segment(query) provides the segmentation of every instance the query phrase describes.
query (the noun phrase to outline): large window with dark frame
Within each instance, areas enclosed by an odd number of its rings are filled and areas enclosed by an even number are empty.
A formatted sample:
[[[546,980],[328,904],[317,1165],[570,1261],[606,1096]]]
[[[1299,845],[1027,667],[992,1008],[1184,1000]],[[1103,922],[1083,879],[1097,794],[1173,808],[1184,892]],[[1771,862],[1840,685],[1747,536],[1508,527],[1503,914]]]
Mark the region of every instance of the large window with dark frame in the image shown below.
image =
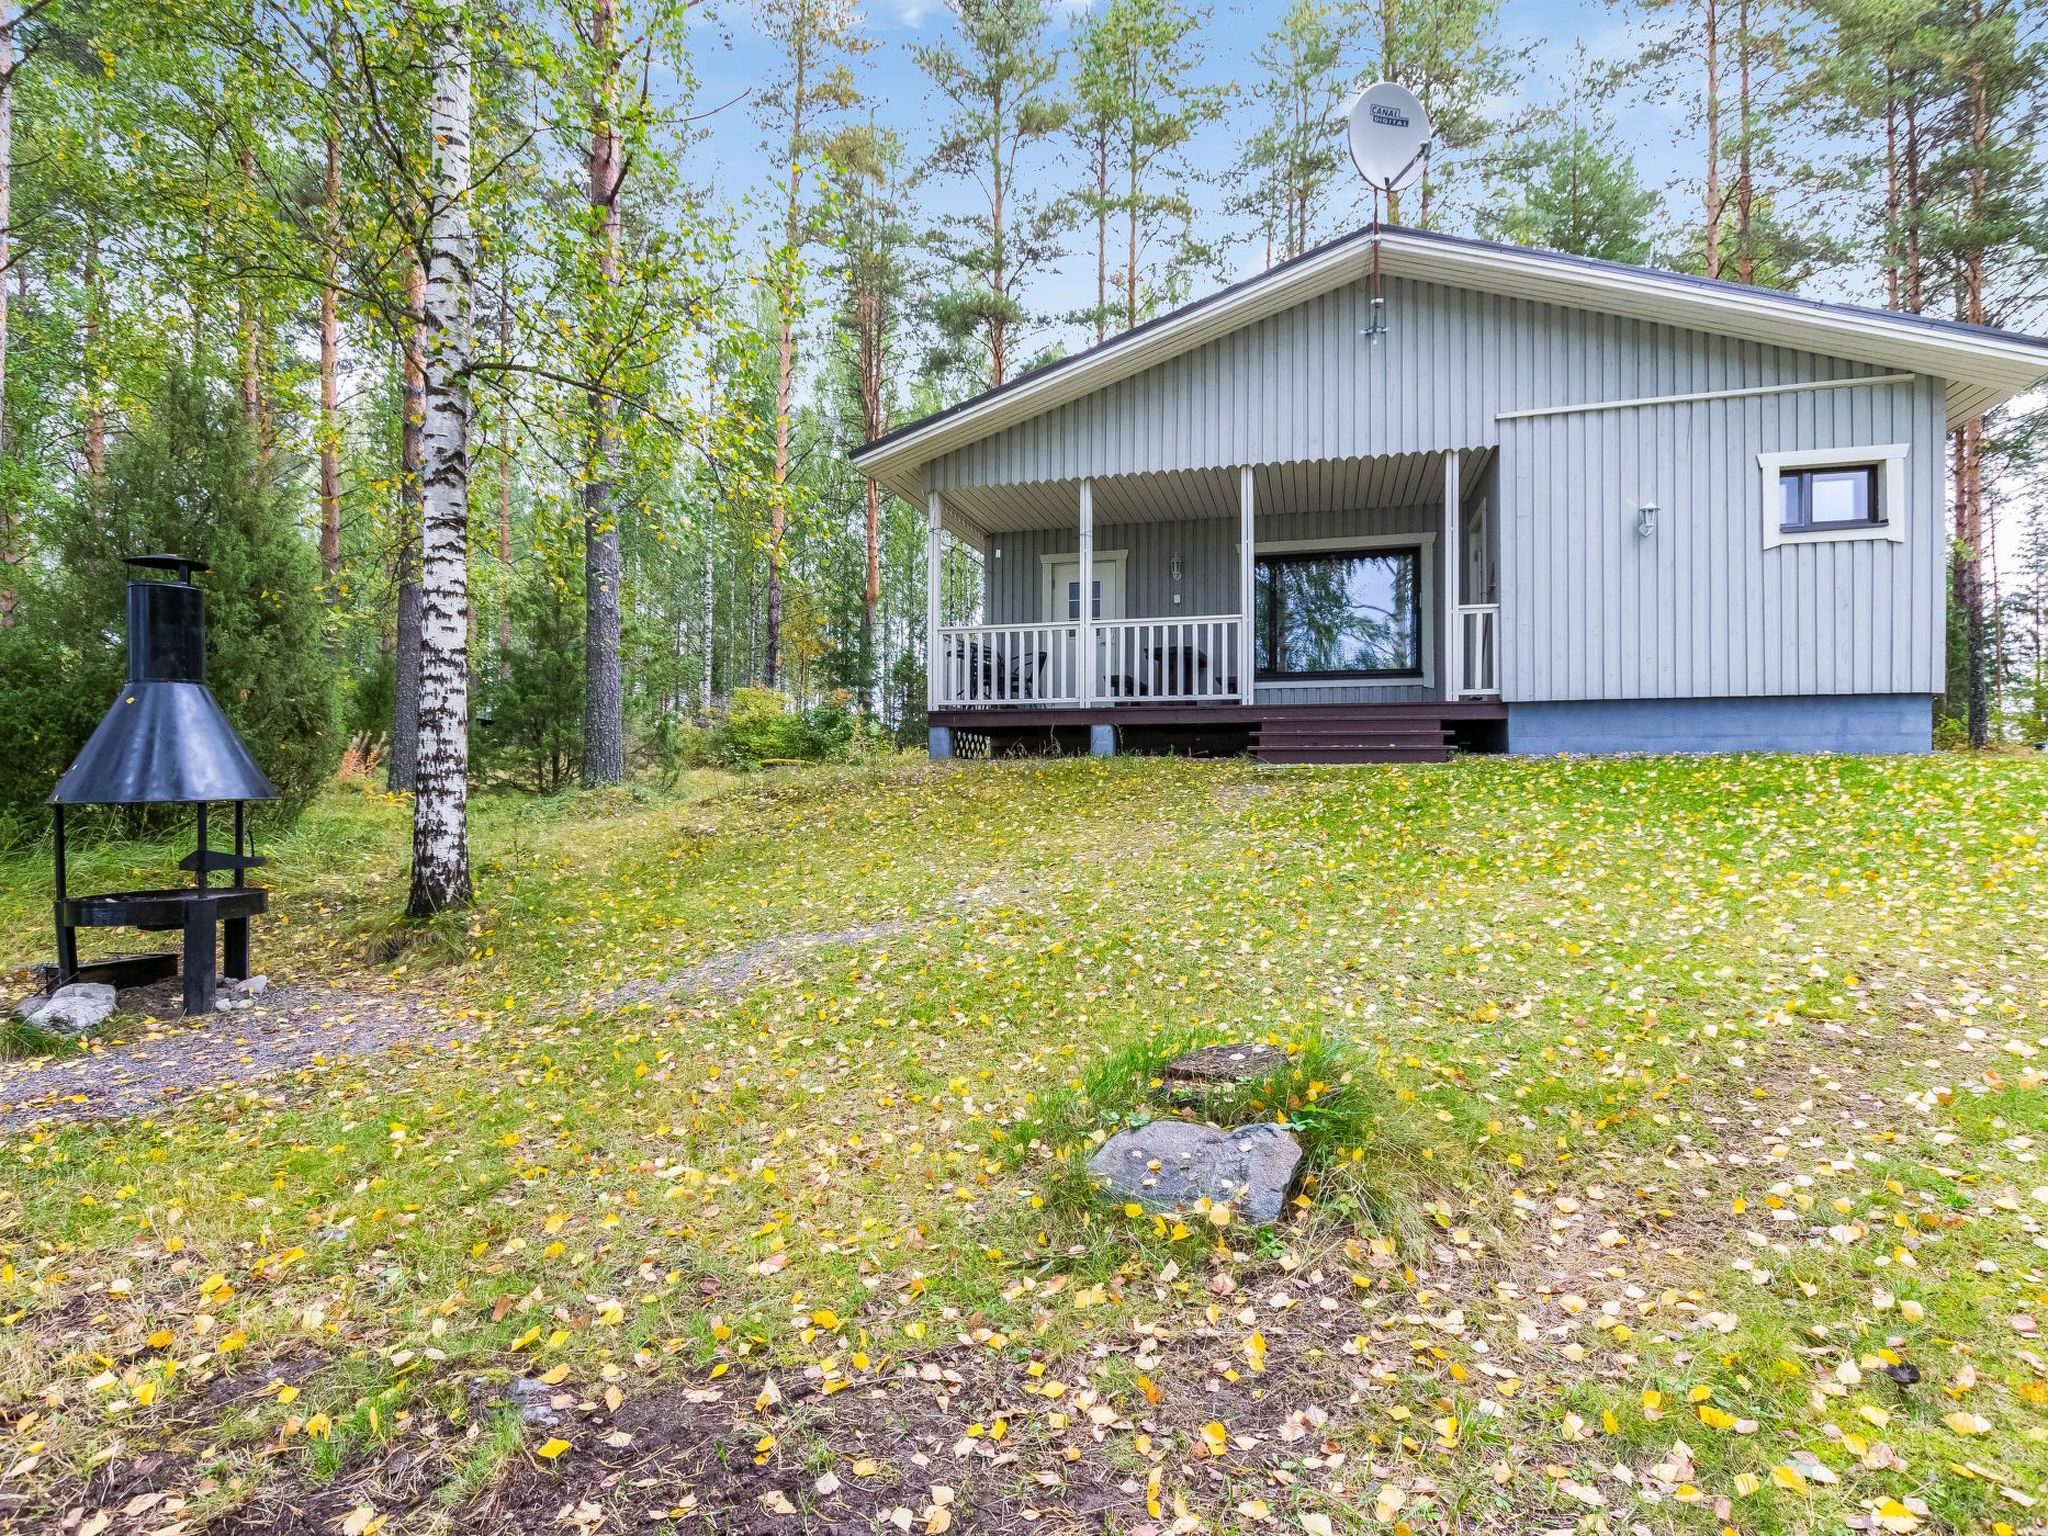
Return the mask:
[[[1852,465],[1826,468],[1785,469],[1780,472],[1781,505],[1781,532],[1791,534],[1880,525],[1885,521],[1878,493],[1878,465]]]
[[[1258,555],[1255,560],[1254,615],[1256,670],[1263,679],[1419,677],[1421,673],[1421,552],[1418,546]]]

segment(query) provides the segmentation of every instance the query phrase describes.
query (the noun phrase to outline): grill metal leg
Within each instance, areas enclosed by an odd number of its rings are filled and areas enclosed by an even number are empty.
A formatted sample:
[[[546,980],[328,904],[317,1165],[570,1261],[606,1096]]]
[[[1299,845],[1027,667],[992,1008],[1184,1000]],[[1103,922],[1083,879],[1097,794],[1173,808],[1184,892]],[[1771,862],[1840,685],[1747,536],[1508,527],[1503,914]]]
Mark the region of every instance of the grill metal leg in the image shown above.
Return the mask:
[[[185,1014],[189,1017],[206,1015],[214,1011],[216,994],[216,949],[217,923],[213,904],[208,902],[192,902],[185,912],[183,956],[183,997]]]
[[[79,963],[77,945],[76,928],[64,922],[64,903],[60,901],[57,905],[57,917],[56,934],[57,985],[62,986],[70,983],[77,975]]]
[[[229,979],[246,980],[250,974],[249,959],[249,920],[245,917],[225,919],[222,923],[222,972]]]

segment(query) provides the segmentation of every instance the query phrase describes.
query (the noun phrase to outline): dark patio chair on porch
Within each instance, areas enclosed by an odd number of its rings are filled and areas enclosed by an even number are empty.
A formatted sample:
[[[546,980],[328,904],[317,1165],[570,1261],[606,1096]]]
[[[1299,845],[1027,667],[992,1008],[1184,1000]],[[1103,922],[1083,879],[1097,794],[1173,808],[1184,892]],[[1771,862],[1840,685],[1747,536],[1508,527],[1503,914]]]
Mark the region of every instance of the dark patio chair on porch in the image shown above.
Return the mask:
[[[1043,695],[1042,681],[1047,654],[1043,649],[1011,653],[973,641],[956,638],[951,645],[964,647],[967,699],[1003,702],[1035,698]],[[963,652],[954,650],[948,660],[960,657]]]
[[[1208,697],[1206,682],[1209,667],[1208,656],[1199,647],[1165,644],[1141,653],[1139,675],[1119,672],[1111,673],[1106,680],[1108,692],[1113,697],[1149,698],[1155,691],[1169,695],[1193,693],[1202,698]],[[1238,685],[1233,671],[1220,680],[1224,693],[1234,695]]]

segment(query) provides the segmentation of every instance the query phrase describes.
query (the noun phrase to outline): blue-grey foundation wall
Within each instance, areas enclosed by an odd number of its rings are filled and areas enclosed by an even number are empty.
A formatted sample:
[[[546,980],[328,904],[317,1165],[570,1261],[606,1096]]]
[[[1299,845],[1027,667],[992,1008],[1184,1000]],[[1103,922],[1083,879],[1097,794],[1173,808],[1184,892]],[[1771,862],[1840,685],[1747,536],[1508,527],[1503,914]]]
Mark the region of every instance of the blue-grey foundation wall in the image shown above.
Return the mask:
[[[1670,699],[1516,702],[1509,705],[1508,750],[1517,755],[1695,752],[1824,752],[1879,754],[1928,752],[1932,744],[1932,699],[1924,694],[1882,694]]]

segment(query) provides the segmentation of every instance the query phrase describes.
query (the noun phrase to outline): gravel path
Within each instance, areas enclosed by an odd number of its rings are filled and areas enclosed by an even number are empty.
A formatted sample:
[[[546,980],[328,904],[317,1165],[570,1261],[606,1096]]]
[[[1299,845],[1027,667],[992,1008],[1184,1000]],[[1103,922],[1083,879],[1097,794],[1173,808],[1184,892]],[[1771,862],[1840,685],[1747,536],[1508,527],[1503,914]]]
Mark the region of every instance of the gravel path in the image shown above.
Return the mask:
[[[246,1009],[217,1013],[190,1025],[177,1018],[176,980],[122,993],[117,1035],[92,1043],[83,1054],[0,1061],[0,1128],[124,1117],[169,1107],[194,1095],[368,1054],[399,1043],[466,1039],[475,1027],[404,991],[370,992],[303,984],[272,987]]]

